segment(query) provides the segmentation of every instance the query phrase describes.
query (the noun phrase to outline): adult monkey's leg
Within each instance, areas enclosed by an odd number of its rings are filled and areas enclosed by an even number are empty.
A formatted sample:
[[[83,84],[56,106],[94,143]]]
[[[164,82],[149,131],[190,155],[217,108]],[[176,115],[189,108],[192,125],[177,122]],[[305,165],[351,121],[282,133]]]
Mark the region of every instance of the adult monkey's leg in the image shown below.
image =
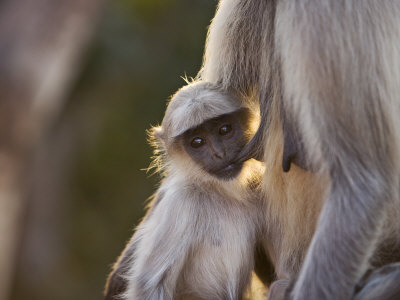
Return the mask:
[[[310,0],[306,1],[283,1],[278,3],[276,15],[276,46],[282,62],[283,95],[285,107],[296,117],[309,160],[330,173],[331,183],[319,220],[318,225],[300,274],[290,295],[292,299],[351,299],[357,283],[365,272],[380,240],[386,235],[389,211],[399,209],[397,201],[399,168],[399,127],[400,62],[398,56],[400,52],[400,3],[396,1],[375,2],[371,1],[328,1]]]

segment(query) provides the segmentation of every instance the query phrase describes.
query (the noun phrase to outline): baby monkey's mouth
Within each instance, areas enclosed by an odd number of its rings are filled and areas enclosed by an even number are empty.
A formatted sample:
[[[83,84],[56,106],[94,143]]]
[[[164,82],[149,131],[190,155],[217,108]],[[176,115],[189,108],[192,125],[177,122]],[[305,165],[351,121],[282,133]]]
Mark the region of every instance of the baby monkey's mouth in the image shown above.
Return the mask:
[[[235,178],[240,172],[242,168],[243,164],[244,163],[231,163],[226,166],[212,173],[216,174],[214,175],[221,179],[227,180]]]

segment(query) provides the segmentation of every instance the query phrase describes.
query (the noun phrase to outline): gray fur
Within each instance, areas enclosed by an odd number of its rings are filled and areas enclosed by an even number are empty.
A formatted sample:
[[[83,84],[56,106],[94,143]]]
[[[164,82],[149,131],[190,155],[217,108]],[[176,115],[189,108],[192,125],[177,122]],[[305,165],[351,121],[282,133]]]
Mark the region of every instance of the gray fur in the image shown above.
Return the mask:
[[[400,263],[393,263],[376,270],[360,283],[360,290],[356,294],[354,300],[398,300],[400,297]]]
[[[245,96],[254,93],[261,103],[261,124],[254,140],[250,143],[241,159],[249,153],[253,156],[263,151],[267,169],[264,181],[264,188],[271,193],[269,223],[275,218],[272,227],[276,232],[272,253],[279,253],[275,260],[277,271],[287,274],[291,278],[298,277],[291,294],[292,299],[350,299],[357,283],[370,267],[379,267],[381,251],[388,240],[393,241],[392,250],[399,249],[400,207],[399,199],[400,149],[400,1],[327,1],[311,0],[295,1],[221,0],[209,31],[203,67],[198,77],[203,80],[217,83],[226,88],[233,88]],[[310,174],[293,168],[284,176],[274,162],[283,157],[282,108],[299,132],[308,164],[317,172]],[[306,177],[317,184],[310,184],[311,191],[299,194],[294,191]],[[385,261],[397,260],[397,254]],[[292,238],[280,237],[279,233]],[[271,182],[276,182],[271,191]],[[285,202],[275,203],[283,198]],[[318,218],[315,234],[315,222]]]

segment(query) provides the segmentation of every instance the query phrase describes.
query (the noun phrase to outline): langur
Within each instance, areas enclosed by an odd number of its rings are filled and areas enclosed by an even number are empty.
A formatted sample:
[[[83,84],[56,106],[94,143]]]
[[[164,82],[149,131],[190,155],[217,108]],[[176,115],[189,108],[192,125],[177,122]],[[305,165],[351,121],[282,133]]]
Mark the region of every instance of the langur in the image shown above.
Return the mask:
[[[374,299],[391,299],[400,293],[398,281],[398,265],[388,265],[400,260],[400,116],[400,1],[350,1],[221,0],[209,30],[203,65],[199,78],[245,95],[255,93],[260,105],[261,120],[257,133],[238,156],[238,163],[252,157],[264,160],[266,168],[262,186],[267,192],[269,211],[266,223],[274,221],[268,243],[277,274],[290,279],[292,283],[286,294],[287,299],[370,299],[356,287],[367,277],[373,281],[364,284],[365,289],[374,289]],[[384,272],[385,267],[395,272]]]
[[[153,128],[150,133],[156,147],[157,164],[163,177],[161,184],[157,191],[146,216],[138,228],[115,267],[106,287],[106,299],[113,299],[117,293],[124,299],[217,299],[243,299],[250,283],[252,272],[255,267],[255,254],[260,240],[265,240],[264,216],[265,209],[260,192],[260,185],[264,171],[262,163],[252,160],[241,163],[232,163],[255,132],[257,119],[256,114],[235,95],[220,91],[217,87],[203,82],[195,82],[179,90],[171,99],[160,127]],[[267,258],[263,263],[265,281],[272,282],[273,270]]]

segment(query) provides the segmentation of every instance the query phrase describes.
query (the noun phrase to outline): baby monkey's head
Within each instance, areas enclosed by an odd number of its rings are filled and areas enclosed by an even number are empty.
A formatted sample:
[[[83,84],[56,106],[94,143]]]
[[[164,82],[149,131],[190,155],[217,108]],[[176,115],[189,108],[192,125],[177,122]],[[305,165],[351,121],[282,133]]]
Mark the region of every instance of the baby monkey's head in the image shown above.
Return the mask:
[[[228,180],[236,177],[242,169],[242,163],[234,163],[237,156],[247,143],[254,132],[251,124],[254,118],[254,114],[237,95],[231,92],[224,91],[208,83],[202,82],[196,82],[183,87],[171,98],[161,126],[152,129],[151,134],[158,142],[158,151],[164,154],[162,165],[173,167],[180,167],[181,172],[186,170],[191,174],[197,170],[202,176],[209,174],[220,179]]]

